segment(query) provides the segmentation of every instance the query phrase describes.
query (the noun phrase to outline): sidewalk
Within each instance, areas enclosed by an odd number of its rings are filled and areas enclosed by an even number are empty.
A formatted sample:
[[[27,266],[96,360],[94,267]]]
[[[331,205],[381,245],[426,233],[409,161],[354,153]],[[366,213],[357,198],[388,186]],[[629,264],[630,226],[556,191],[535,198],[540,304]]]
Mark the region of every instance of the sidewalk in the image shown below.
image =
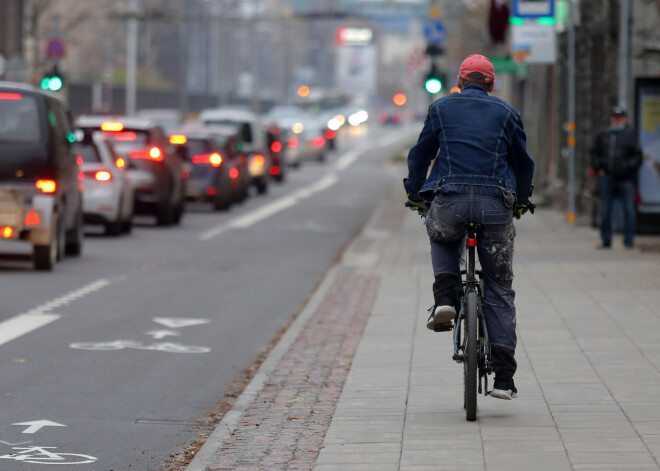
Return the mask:
[[[610,251],[596,251],[597,233],[588,227],[570,228],[558,212],[539,210],[517,222],[515,265],[519,340],[517,384],[520,397],[510,402],[478,396],[479,420],[466,423],[462,402],[462,366],[451,361],[451,334],[430,332],[425,328],[426,310],[432,303],[429,247],[421,219],[404,208],[401,192],[394,188],[363,231],[349,246],[338,265],[330,271],[306,308],[259,369],[259,372],[186,471],[283,469],[329,471],[456,471],[660,470],[660,255],[624,250],[618,238]]]

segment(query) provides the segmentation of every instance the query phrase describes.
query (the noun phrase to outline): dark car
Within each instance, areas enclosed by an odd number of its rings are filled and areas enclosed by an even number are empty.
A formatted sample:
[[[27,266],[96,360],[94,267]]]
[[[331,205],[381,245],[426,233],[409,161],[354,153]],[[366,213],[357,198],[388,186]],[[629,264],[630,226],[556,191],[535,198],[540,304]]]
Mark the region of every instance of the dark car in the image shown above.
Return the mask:
[[[126,161],[126,168],[135,189],[135,214],[155,215],[158,225],[179,224],[183,213],[185,204],[185,193],[184,164],[171,145],[161,126],[148,119],[127,117],[81,116],[77,122],[77,127],[85,132],[102,130],[111,138],[115,151]]]
[[[25,240],[33,244],[33,261],[36,269],[50,270],[65,254],[79,255],[82,250],[84,233],[82,197],[79,181],[79,170],[73,145],[75,140],[68,105],[60,96],[26,85],[0,81],[0,232],[3,238]]]
[[[287,168],[286,163],[286,155],[287,147],[285,139],[285,135],[280,127],[276,125],[270,125],[265,127],[266,142],[271,159],[271,163],[270,174],[276,181],[281,182],[285,181]]]
[[[186,190],[186,196],[188,200],[212,203],[215,210],[228,209],[231,205],[234,198],[231,174],[234,166],[228,155],[217,146],[212,134],[203,130],[177,130],[169,138],[170,142],[175,148],[177,153],[186,163],[185,175],[187,179]]]

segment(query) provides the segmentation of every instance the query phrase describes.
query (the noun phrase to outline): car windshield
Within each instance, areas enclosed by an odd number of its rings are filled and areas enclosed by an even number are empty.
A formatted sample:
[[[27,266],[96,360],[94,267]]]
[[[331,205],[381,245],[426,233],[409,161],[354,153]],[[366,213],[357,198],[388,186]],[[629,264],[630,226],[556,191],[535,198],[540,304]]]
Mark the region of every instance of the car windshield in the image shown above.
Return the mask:
[[[126,158],[130,152],[136,150],[147,150],[149,146],[149,133],[144,131],[134,130],[126,130],[118,132],[107,132],[106,134],[111,140],[116,153]]]
[[[7,143],[36,143],[42,140],[37,102],[35,98],[17,93],[4,93],[0,92],[0,141]]]
[[[187,161],[192,161],[193,156],[207,153],[206,148],[205,141],[200,139],[188,139],[185,145],[182,146],[183,150],[180,155]]]

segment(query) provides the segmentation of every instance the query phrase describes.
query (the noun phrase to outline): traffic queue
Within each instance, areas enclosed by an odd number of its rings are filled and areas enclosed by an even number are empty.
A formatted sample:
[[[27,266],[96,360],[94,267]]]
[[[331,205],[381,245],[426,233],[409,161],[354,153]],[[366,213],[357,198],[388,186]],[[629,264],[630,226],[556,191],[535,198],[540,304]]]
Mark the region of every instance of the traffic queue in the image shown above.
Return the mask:
[[[151,216],[157,226],[180,225],[188,202],[207,203],[212,211],[225,211],[254,194],[265,194],[271,184],[285,182],[287,173],[309,160],[324,162],[328,151],[334,149],[337,131],[347,119],[336,113],[326,116],[312,116],[300,107],[276,107],[265,117],[241,108],[226,107],[203,110],[196,119],[171,124],[172,110],[138,113],[134,116],[83,115],[73,118],[67,103],[60,95],[25,84],[0,81],[0,240],[22,240],[32,245],[32,264],[36,270],[50,270],[66,255],[82,254],[86,225],[100,225],[107,236],[116,236],[132,232],[134,215]],[[170,121],[167,126],[159,121],[161,117]]]

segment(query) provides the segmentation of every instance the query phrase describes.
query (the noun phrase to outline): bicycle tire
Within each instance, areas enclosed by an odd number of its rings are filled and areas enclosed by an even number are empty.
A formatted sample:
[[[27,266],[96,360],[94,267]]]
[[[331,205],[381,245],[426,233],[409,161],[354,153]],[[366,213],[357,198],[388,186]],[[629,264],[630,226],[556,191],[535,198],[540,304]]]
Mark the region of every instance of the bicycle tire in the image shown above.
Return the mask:
[[[474,291],[469,291],[466,296],[466,307],[465,328],[464,337],[465,341],[464,360],[464,385],[466,421],[475,421],[477,416],[477,372],[478,368],[477,347],[478,339],[477,335],[478,315],[478,294]]]

